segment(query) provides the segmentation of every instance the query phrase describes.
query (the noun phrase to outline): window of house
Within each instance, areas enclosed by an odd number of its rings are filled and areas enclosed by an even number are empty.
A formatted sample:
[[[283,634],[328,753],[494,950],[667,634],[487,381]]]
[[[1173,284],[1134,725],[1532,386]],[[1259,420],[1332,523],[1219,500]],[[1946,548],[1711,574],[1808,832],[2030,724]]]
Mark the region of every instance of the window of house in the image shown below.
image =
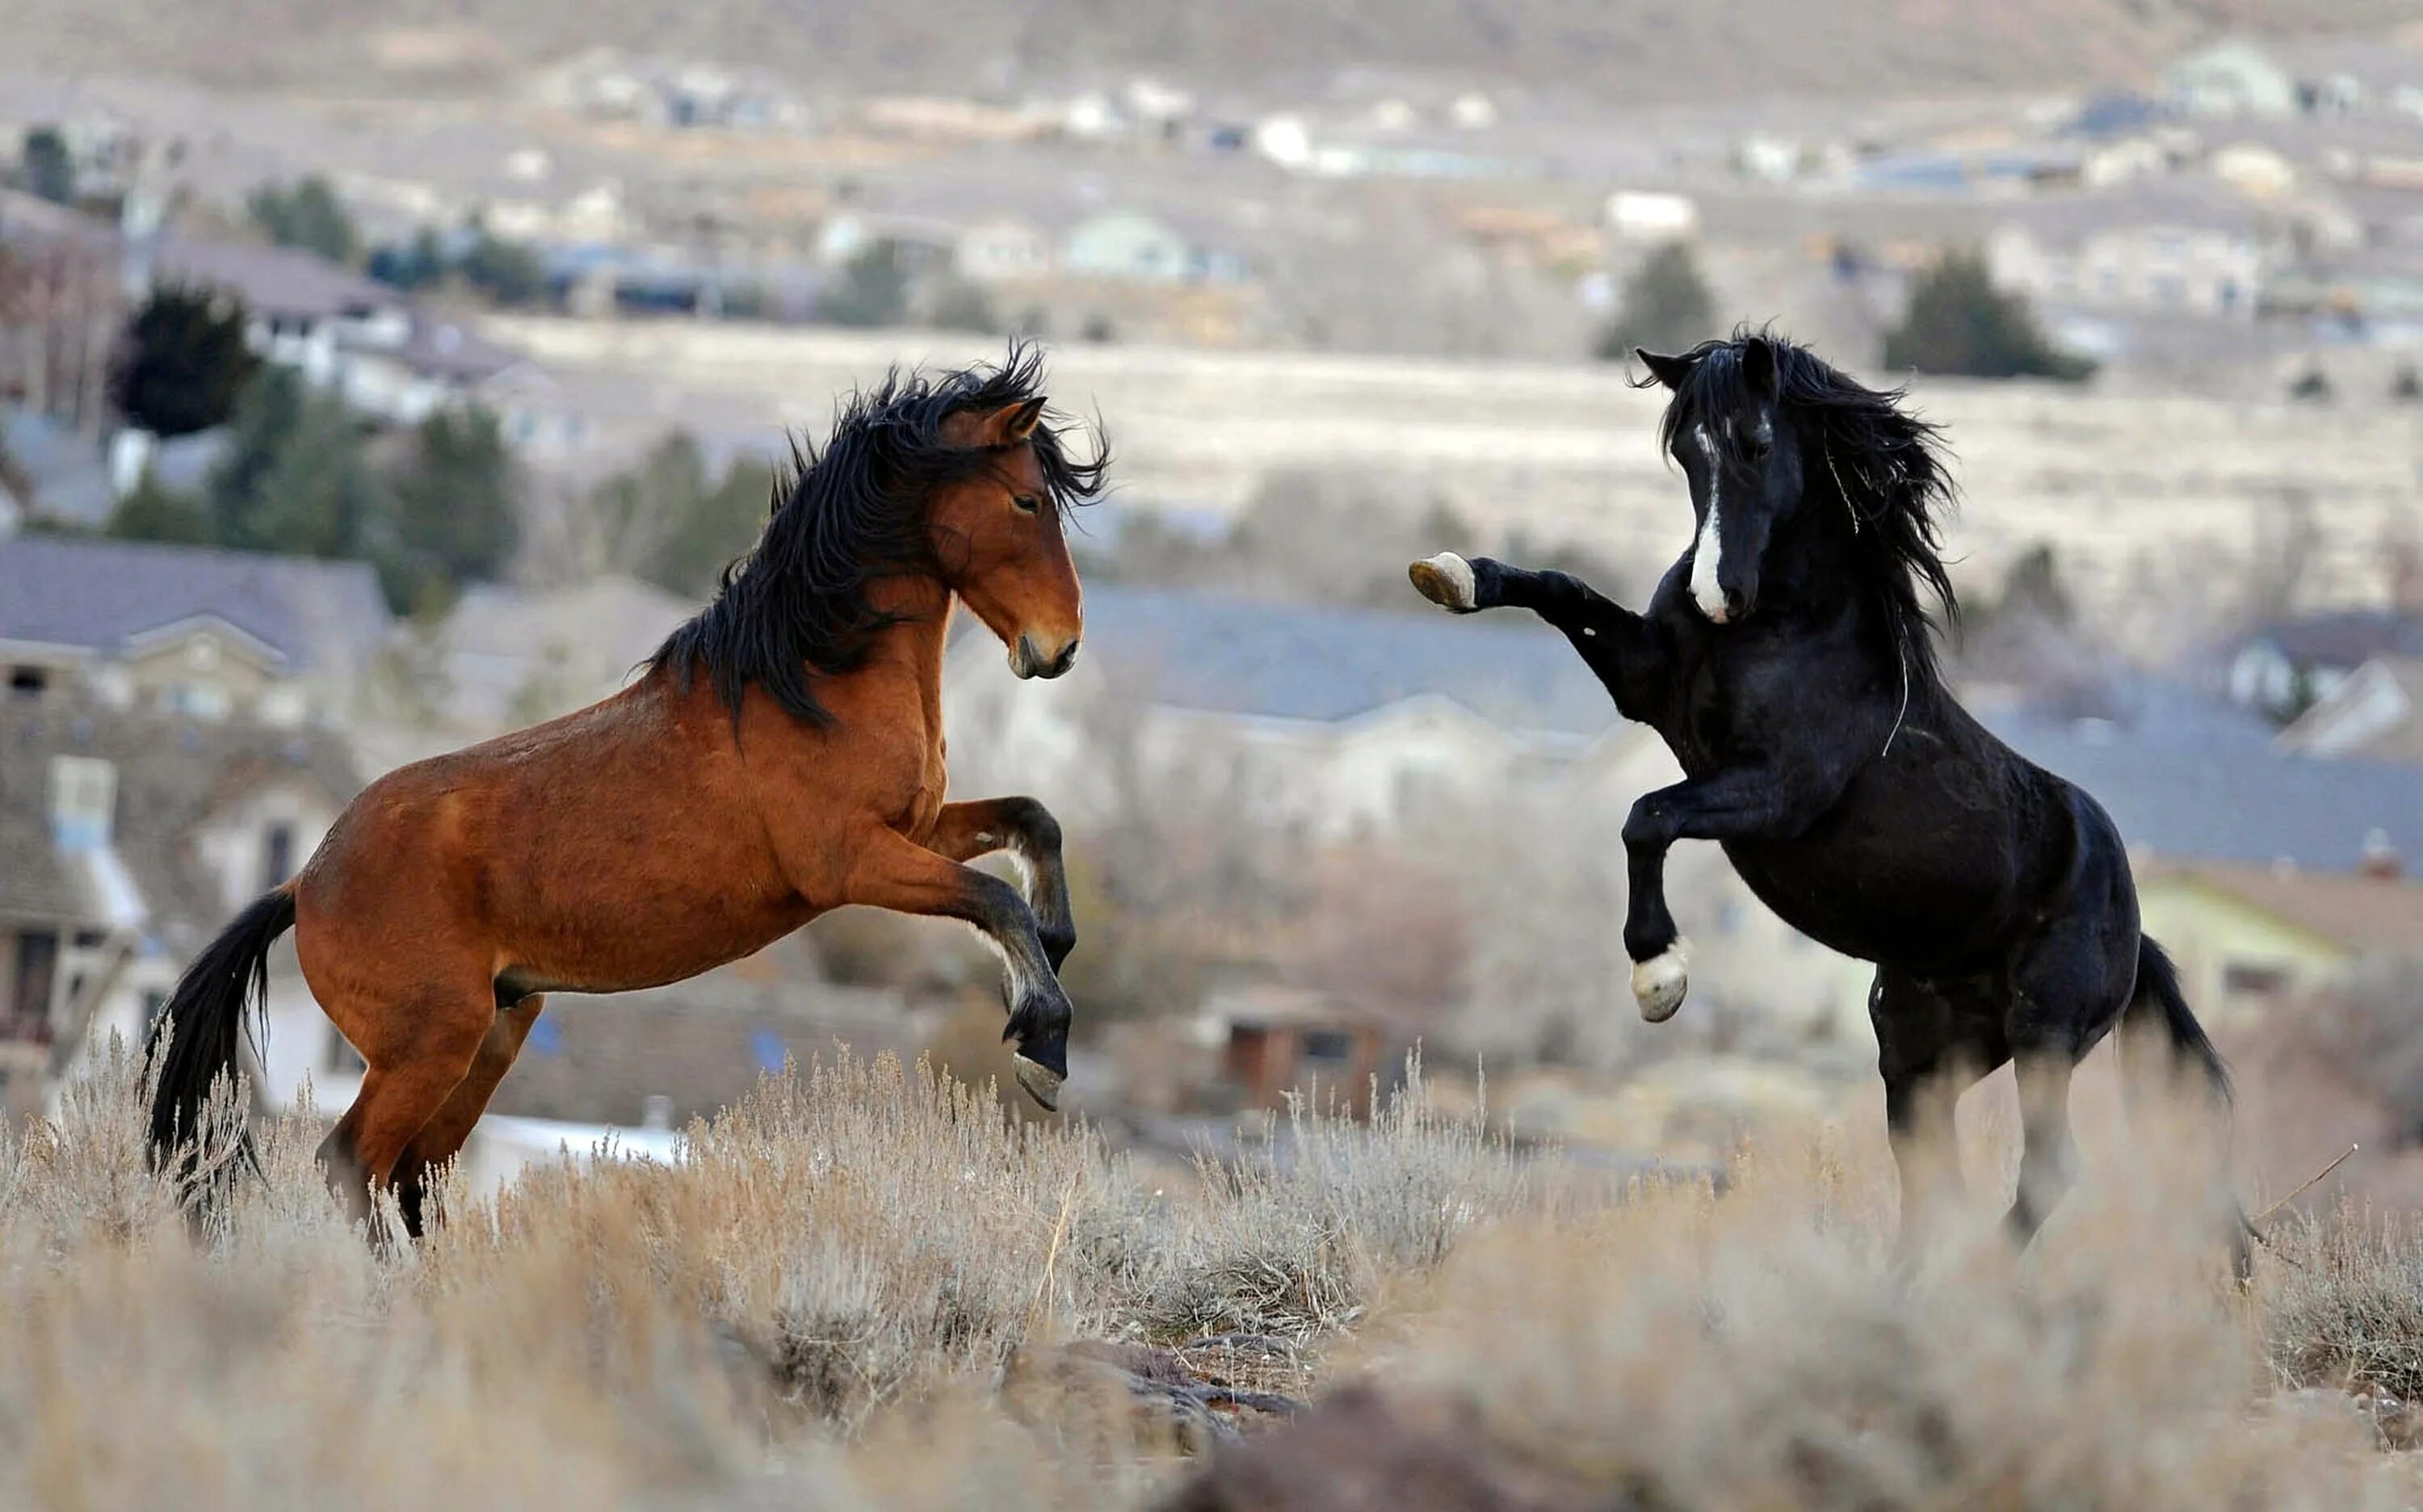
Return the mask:
[[[225,720],[232,710],[232,697],[227,689],[214,683],[189,681],[179,681],[168,686],[162,694],[164,706],[172,712],[201,720],[215,722]]]
[[[8,691],[13,697],[38,698],[47,690],[48,675],[45,669],[38,666],[20,665],[11,668],[8,676]]]
[[[16,939],[15,966],[9,985],[10,995],[6,1006],[15,1029],[14,1037],[38,1036],[47,1027],[58,950],[57,934],[45,931],[20,931]]]
[[[1348,1064],[1353,1059],[1353,1037],[1349,1032],[1335,1030],[1307,1030],[1301,1038],[1301,1058],[1308,1065],[1315,1063],[1340,1066]]]
[[[2288,985],[2288,975],[2285,969],[2275,965],[2233,962],[2225,965],[2223,983],[2225,994],[2231,996],[2273,998],[2282,995]]]
[[[263,891],[281,885],[293,875],[295,856],[295,832],[293,823],[286,821],[273,821],[265,827],[263,834]]]

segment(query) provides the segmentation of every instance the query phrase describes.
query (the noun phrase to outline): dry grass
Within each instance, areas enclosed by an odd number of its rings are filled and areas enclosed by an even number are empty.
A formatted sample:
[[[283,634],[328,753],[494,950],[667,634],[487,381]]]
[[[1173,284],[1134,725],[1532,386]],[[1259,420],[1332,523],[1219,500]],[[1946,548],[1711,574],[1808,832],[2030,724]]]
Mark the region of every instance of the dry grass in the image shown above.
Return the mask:
[[[1272,1337],[1180,1352],[1202,1377],[1294,1392],[1365,1377],[1395,1394],[1461,1403],[1506,1456],[1634,1506],[2383,1506],[2411,1504],[2423,1488],[2338,1387],[2423,1395],[2423,1235],[2411,1221],[2344,1213],[2290,1224],[2250,1297],[2221,1285],[2202,1181],[2162,1160],[2103,1172],[2025,1262],[1981,1223],[1907,1278],[1890,1263],[1884,1173],[1829,1156],[1826,1138],[1741,1163],[1729,1188],[1603,1192],[1428,1112],[1417,1083],[1368,1128],[1302,1113],[1276,1131],[1269,1158],[1206,1172],[1201,1191],[1158,1197],[1084,1129],[1010,1124],[989,1099],[881,1060],[781,1077],[692,1136],[686,1164],[546,1170],[489,1203],[449,1192],[443,1227],[418,1247],[347,1230],[320,1188],[306,1120],[281,1122],[262,1140],[263,1170],[198,1228],[140,1159],[140,1069],[119,1056],[50,1123],[0,1146],[0,1506],[510,1505],[1145,1506],[1186,1472],[1120,1396],[1024,1368],[1064,1338]]]

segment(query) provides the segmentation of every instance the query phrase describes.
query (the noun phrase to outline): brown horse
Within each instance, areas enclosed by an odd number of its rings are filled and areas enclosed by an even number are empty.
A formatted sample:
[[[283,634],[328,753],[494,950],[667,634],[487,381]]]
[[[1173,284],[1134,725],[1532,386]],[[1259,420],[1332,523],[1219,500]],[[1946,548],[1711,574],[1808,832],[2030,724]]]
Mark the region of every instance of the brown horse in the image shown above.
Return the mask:
[[[939,676],[954,599],[1000,637],[1020,677],[1061,676],[1074,661],[1082,629],[1081,589],[1063,533],[1065,511],[1098,489],[1107,457],[1073,460],[1046,419],[1038,355],[1013,347],[1007,363],[932,379],[896,374],[847,403],[825,449],[796,457],[755,550],[727,571],[715,602],[669,639],[631,687],[563,718],[390,772],[356,799],[294,880],[249,906],[189,969],[167,1004],[150,1135],[165,1160],[180,1162],[214,1078],[234,1074],[245,1011],[264,992],[267,948],[291,925],[310,991],[368,1066],[358,1095],[320,1149],[332,1183],[360,1215],[374,1183],[392,1182],[416,1233],[423,1176],[461,1148],[552,991],[615,992],[676,981],[759,949],[831,908],[853,903],[967,921],[1000,949],[1018,1080],[1045,1107],[1056,1106],[1071,1011],[1055,972],[1075,942],[1054,820],[1030,798],[947,803]],[[1033,897],[965,862],[1003,849],[1021,862]]]

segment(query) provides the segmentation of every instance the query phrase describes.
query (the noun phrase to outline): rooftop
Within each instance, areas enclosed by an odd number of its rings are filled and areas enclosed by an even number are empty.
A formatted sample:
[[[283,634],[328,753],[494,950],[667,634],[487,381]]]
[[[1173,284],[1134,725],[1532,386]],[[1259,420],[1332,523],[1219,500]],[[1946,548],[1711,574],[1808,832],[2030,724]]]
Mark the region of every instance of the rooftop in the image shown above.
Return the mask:
[[[372,568],[366,564],[84,537],[22,534],[0,540],[0,640],[116,654],[141,633],[200,617],[219,618],[275,651],[289,668],[324,670],[353,665],[375,647],[388,629],[389,616]]]
[[[2314,872],[2292,868],[2203,864],[2161,868],[2152,875],[2186,879],[2352,951],[2411,954],[2423,949],[2423,883],[2409,879]]]
[[[1496,724],[1518,730],[1580,737],[1597,737],[1621,723],[1608,695],[1561,635],[1536,625],[1453,619],[1441,613],[1279,603],[1158,589],[1103,586],[1086,592],[1087,648],[1116,695],[1132,701],[1271,719],[1337,723],[1421,695],[1444,697]]]

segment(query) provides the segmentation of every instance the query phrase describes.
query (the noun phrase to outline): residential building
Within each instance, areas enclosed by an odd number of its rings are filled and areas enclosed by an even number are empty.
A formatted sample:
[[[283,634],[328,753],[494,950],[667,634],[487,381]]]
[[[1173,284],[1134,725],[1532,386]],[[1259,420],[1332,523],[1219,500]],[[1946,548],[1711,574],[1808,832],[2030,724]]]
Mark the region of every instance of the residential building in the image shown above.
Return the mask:
[[[244,905],[293,874],[358,786],[345,750],[332,734],[241,719],[202,721],[154,708],[118,708],[86,697],[0,700],[0,1106],[16,1115],[38,1109],[58,1082],[105,1048],[111,1032],[138,1042],[189,960]],[[273,954],[271,1010],[270,1066],[292,1085],[309,1071],[325,1092],[342,1093],[356,1067],[331,1055],[326,1028],[295,970],[291,944]]]
[[[1243,281],[1248,273],[1243,258],[1196,240],[1165,218],[1136,211],[1119,210],[1101,213],[1078,222],[1066,235],[1060,260],[1064,271],[1071,276],[1146,284],[1164,284]]]
[[[2149,867],[2139,881],[2144,929],[2162,942],[2179,967],[2185,994],[2208,1027],[2222,1030],[2257,1022],[2265,1014],[2345,983],[2360,961],[2378,956],[2423,956],[2423,884],[2400,875],[2387,859],[2354,873],[2316,873],[2291,866],[2255,867],[2216,862]]]
[[[2265,625],[2217,649],[2218,680],[2231,702],[2285,723],[2325,697],[2363,664],[2379,657],[2423,657],[2423,615],[2390,610],[2357,610],[2328,613]]]
[[[2101,194],[2067,196],[2031,202],[1998,226],[1987,242],[1989,269],[1997,284],[2045,304],[2077,308],[2184,312],[2252,321],[2276,259],[2274,220],[2230,192],[2149,183]]]
[[[1238,986],[1210,995],[1199,1014],[1201,1025],[1221,1045],[1221,1074],[1243,1106],[1280,1112],[1296,1097],[1323,1109],[1334,1107],[1356,1117],[1369,1117],[1375,1080],[1385,1089],[1402,1079],[1407,1051],[1419,1038],[1414,1027],[1378,1011],[1351,1009],[1313,993],[1265,985]]]
[[[996,215],[973,222],[958,234],[955,257],[955,269],[961,277],[979,283],[1021,282],[1047,277],[1053,269],[1053,250],[1051,237],[1031,222],[1014,215]]]
[[[249,719],[285,727],[333,721],[346,708],[354,683],[385,641],[391,622],[373,572],[363,564],[91,538],[21,534],[0,540],[0,660],[10,705],[40,705],[59,694],[89,695],[110,708],[160,710],[205,722]]]
[[[2344,677],[2278,735],[2281,746],[2318,757],[2351,757],[2423,764],[2423,656],[2376,657]]]
[[[2175,108],[2195,117],[2280,119],[2295,116],[2300,109],[2297,79],[2266,48],[2248,39],[2226,39],[2179,57],[2161,72],[2160,93]]]

